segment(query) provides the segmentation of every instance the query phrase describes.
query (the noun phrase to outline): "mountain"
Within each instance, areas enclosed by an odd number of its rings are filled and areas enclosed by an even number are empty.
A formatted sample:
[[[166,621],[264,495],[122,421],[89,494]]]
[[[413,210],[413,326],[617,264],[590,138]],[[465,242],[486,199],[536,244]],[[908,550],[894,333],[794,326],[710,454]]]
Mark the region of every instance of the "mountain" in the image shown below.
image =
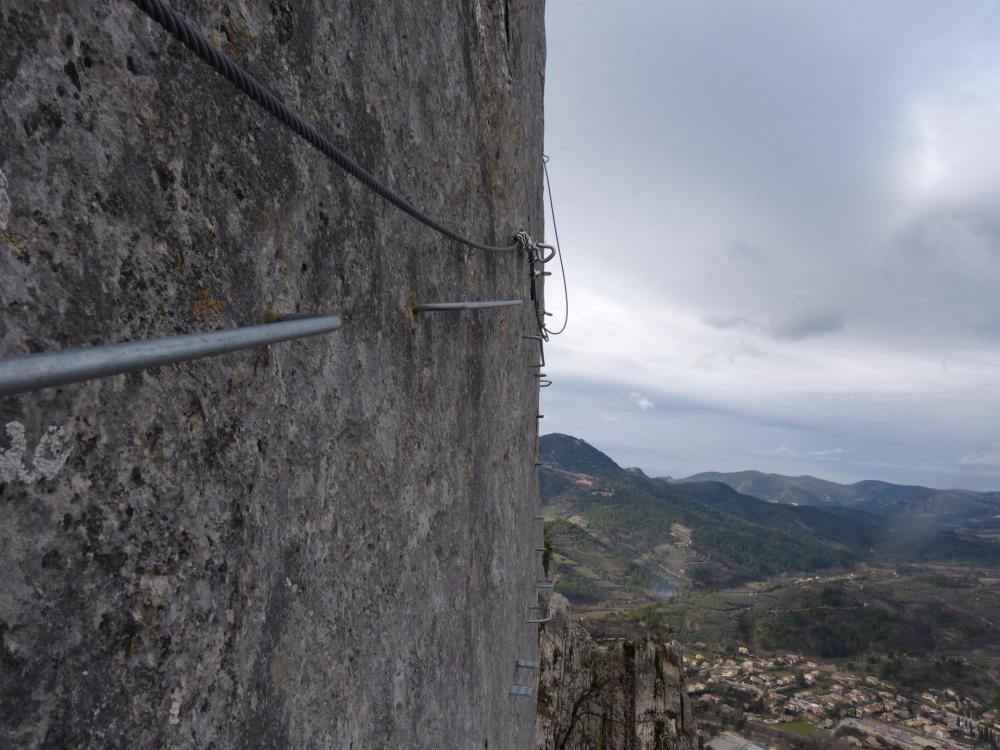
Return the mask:
[[[876,544],[885,532],[885,521],[877,516],[849,508],[847,514],[832,513],[827,510],[809,506],[797,506],[768,502],[737,491],[730,486],[720,482],[690,482],[683,485],[682,490],[685,495],[717,509],[767,527],[799,535],[805,534],[818,539],[854,547],[870,548]]]
[[[754,472],[698,475],[682,481],[650,478],[640,471],[625,469],[585,441],[567,435],[549,434],[540,438],[541,466],[539,478],[548,536],[564,593],[577,603],[609,607],[644,596],[654,600],[675,589],[697,584],[730,585],[777,575],[849,568],[862,561],[889,563],[938,561],[987,562],[1000,558],[1000,546],[986,538],[976,538],[965,525],[945,525],[948,493],[876,482],[841,485],[810,477],[791,478]],[[741,491],[738,487],[769,488],[786,500],[778,503],[773,494],[766,500]],[[815,504],[787,504],[806,496],[815,498]],[[868,497],[875,513],[859,506],[861,497]],[[853,497],[859,505],[835,504],[832,496],[843,502]],[[909,503],[910,513],[897,510],[903,502]],[[979,498],[984,507],[990,507],[990,496]],[[721,476],[732,482],[704,481]],[[923,514],[914,510],[919,505],[928,510]]]
[[[835,506],[865,511],[909,528],[916,526],[939,530],[958,529],[970,535],[986,538],[1000,538],[1000,492],[976,492],[968,490],[942,490],[915,485],[899,485],[877,480],[866,480],[851,484],[840,484],[810,476],[792,477],[755,471],[728,472],[705,472],[671,482],[678,484],[709,482],[720,482],[739,492],[778,503],[820,507],[827,510]]]
[[[851,521],[818,509],[776,505],[736,492],[720,482],[677,485],[620,468],[614,461],[584,441],[567,435],[551,434],[540,438],[541,461],[540,485],[547,518],[560,520],[548,526],[559,569],[572,599],[594,601],[605,600],[601,593],[615,588],[616,578],[610,571],[627,571],[628,588],[634,592],[667,590],[695,581],[715,585],[734,583],[788,572],[803,572],[849,566],[868,555],[867,545],[880,535],[879,522]]]

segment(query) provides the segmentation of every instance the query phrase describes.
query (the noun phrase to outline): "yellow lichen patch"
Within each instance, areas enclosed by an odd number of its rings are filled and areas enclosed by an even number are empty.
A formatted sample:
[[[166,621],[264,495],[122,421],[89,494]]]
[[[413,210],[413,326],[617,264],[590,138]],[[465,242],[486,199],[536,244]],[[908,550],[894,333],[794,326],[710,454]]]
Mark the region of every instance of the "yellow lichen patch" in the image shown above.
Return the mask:
[[[16,253],[27,256],[32,246],[38,242],[38,235],[33,238],[25,234],[19,233],[10,228],[3,229],[3,234]]]
[[[192,301],[191,311],[195,317],[204,320],[212,315],[221,316],[224,312],[224,302],[217,298],[213,297],[210,291],[207,287],[203,287],[196,292]]]
[[[249,28],[244,22],[230,18],[225,21],[222,25],[222,32],[225,34],[226,40],[223,45],[228,52],[234,56],[241,56],[253,40],[253,36]]]

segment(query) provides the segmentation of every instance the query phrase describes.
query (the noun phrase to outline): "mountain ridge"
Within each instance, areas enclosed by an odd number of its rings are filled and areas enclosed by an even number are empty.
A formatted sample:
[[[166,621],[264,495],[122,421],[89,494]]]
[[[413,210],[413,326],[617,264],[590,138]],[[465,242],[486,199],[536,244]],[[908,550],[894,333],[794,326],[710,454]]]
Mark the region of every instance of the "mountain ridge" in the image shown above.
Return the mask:
[[[543,503],[566,594],[576,602],[599,602],[606,592],[614,591],[616,576],[627,582],[621,586],[639,596],[645,591],[688,585],[733,585],[783,574],[801,574],[850,569],[863,562],[979,561],[996,558],[1000,548],[989,536],[981,539],[946,513],[894,513],[892,504],[872,509],[826,502],[821,505],[786,503],[758,497],[719,481],[669,481],[619,466],[611,458],[579,438],[553,432],[539,439],[542,464],[539,475]],[[884,496],[909,495],[911,487],[878,484],[873,488]],[[910,501],[933,505],[926,494]]]

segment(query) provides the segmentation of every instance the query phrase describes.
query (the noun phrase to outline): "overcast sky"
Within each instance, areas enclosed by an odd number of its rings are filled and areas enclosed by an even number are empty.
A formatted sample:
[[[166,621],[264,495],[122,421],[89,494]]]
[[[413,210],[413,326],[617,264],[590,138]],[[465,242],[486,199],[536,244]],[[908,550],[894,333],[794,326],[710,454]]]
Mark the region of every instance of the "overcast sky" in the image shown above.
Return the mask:
[[[566,432],[595,444],[619,462],[659,475],[751,468],[847,481],[874,478],[939,486],[1000,490],[1000,4],[992,0],[765,2],[547,0],[546,144],[571,292],[571,327],[549,344],[546,355],[554,385],[543,391],[543,432]],[[548,290],[551,310],[562,311],[552,276]]]

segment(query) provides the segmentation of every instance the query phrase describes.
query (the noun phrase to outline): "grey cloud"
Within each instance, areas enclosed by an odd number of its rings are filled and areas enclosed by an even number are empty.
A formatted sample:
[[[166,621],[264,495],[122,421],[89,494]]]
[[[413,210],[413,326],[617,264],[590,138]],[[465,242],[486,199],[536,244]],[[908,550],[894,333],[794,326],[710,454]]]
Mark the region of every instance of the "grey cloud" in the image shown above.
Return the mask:
[[[817,311],[793,315],[770,326],[769,331],[774,338],[790,341],[800,341],[841,331],[844,327],[844,318],[838,314],[830,312],[821,312]]]
[[[842,315],[829,311],[806,311],[797,313],[783,313],[777,316],[777,320],[765,325],[757,322],[745,316],[736,314],[717,314],[704,317],[704,323],[718,330],[735,331],[766,336],[774,339],[794,342],[825,335],[843,330],[845,323]]]
[[[732,314],[720,314],[707,316],[704,321],[707,325],[720,330],[729,330],[758,331],[761,327],[748,318],[744,316]]]
[[[546,351],[556,383],[542,395],[547,404],[559,404],[582,438],[597,434],[622,450],[614,456],[648,470],[666,448],[681,448],[688,473],[750,458],[770,470],[841,472],[844,479],[864,479],[881,466],[892,480],[984,484],[1000,411],[1000,349],[1000,153],[993,144],[1000,125],[1000,5],[993,0],[849,2],[687,3],[551,0],[547,5],[546,144],[577,311],[593,311],[589,327],[578,318]],[[576,377],[590,377],[588,389],[558,376],[564,356]],[[633,390],[657,405],[644,411],[622,397]],[[643,373],[634,383],[611,382],[618,373]],[[793,446],[793,453],[768,454],[760,447]],[[657,448],[642,445],[658,435]],[[665,465],[662,473],[685,473]]]

